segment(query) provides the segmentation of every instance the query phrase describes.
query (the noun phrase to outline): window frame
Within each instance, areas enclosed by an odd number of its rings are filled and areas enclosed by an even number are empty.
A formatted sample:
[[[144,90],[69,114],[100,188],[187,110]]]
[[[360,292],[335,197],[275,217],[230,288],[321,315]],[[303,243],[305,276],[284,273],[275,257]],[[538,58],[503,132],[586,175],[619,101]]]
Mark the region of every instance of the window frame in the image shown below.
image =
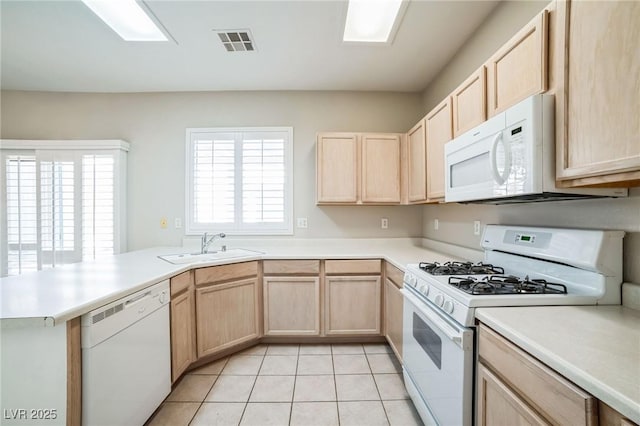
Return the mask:
[[[224,232],[230,235],[293,235],[293,127],[288,126],[277,126],[272,127],[226,127],[186,128],[185,151],[185,235],[200,235],[206,232]],[[238,134],[252,132],[258,133],[271,132],[281,132],[287,135],[284,145],[284,221],[281,226],[272,226],[261,224],[252,226],[242,222],[242,210],[234,212],[234,224],[199,224],[194,222],[194,180],[193,169],[194,149],[193,136],[202,133],[231,133],[235,135],[235,145],[239,145]],[[238,180],[237,171],[234,178],[235,185],[234,200],[242,199],[242,179]],[[234,157],[236,166],[241,165],[242,151],[237,150]]]

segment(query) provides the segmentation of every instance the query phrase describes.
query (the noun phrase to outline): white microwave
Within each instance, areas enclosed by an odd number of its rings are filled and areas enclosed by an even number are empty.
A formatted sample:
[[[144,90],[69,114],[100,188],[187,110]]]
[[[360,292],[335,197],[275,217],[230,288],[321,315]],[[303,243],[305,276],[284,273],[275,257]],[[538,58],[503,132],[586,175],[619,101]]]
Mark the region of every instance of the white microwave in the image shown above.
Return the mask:
[[[445,145],[445,202],[477,202],[499,204],[595,197],[623,197],[628,195],[628,189],[614,188],[610,189],[594,188],[556,188],[555,183],[554,106],[554,99],[552,95],[538,94],[524,100],[505,111],[500,113]]]

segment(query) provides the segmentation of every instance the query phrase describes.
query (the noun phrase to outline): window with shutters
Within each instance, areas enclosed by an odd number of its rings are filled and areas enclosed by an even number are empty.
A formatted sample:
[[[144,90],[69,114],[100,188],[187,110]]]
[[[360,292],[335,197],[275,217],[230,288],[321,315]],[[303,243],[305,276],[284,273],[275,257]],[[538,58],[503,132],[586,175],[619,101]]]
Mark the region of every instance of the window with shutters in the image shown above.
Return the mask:
[[[187,129],[186,234],[199,234],[205,232],[222,231],[233,234],[267,235],[272,234],[289,234],[293,233],[292,220],[292,127],[269,127],[265,128],[223,128]]]
[[[121,141],[13,141],[3,140],[0,146],[2,154],[0,179],[3,196],[1,215],[2,247],[0,259],[1,276],[13,275],[50,268],[65,264],[94,259],[118,253],[126,249],[124,214],[124,174],[128,144]]]

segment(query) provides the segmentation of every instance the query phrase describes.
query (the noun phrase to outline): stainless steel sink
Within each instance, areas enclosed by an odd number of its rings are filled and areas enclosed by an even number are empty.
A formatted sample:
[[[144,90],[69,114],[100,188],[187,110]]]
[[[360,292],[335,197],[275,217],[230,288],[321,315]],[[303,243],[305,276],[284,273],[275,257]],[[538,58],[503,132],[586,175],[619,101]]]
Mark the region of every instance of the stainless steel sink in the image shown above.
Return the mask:
[[[157,256],[161,259],[173,264],[184,264],[204,262],[209,262],[219,260],[223,260],[242,257],[249,257],[264,254],[261,252],[239,248],[235,249],[229,249],[225,251],[220,251],[205,253],[186,253]]]

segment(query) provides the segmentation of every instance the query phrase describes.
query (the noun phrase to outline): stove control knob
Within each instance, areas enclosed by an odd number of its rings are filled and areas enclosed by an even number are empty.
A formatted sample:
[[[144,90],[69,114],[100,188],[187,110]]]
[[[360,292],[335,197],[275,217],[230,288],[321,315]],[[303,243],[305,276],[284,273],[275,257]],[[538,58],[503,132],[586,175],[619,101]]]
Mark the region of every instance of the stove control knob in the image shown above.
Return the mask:
[[[437,306],[442,307],[443,305],[444,299],[443,295],[439,294],[435,297],[434,301]]]
[[[430,288],[428,284],[424,283],[423,285],[422,292],[425,296],[428,296]]]
[[[443,308],[447,313],[452,314],[454,310],[454,305],[452,301],[450,300],[445,300]]]
[[[410,284],[415,287],[417,287],[418,283],[418,281],[416,277],[414,276],[410,276]]]

